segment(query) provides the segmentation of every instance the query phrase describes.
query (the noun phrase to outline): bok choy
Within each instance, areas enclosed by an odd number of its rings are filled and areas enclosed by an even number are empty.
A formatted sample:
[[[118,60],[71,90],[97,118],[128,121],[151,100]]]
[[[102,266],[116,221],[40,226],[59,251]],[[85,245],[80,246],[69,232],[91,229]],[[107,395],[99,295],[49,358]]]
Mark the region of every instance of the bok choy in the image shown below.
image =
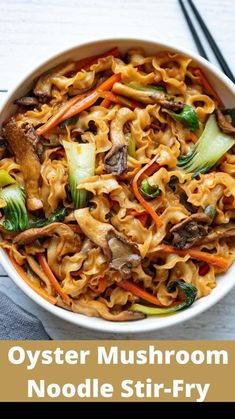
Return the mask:
[[[215,115],[214,114],[209,117],[204,130],[201,136],[191,150],[184,156],[180,156],[178,160],[178,167],[180,167],[187,173],[193,173],[195,178],[198,174],[207,172],[211,167],[215,165],[220,158],[235,144],[235,139],[221,131],[217,123]]]
[[[140,312],[148,316],[171,314],[176,312],[187,308],[193,304],[197,295],[197,288],[193,284],[187,283],[182,280],[174,281],[169,284],[167,288],[169,292],[174,292],[177,286],[179,288],[184,297],[183,301],[173,306],[164,308],[160,307],[153,307],[147,306],[140,304],[133,304],[130,309],[132,311]]]
[[[182,123],[185,127],[189,128],[191,131],[195,131],[199,129],[199,127],[200,127],[198,118],[194,108],[188,104],[184,104],[183,109],[178,113],[168,110],[165,109],[165,113],[166,112],[175,120]]]
[[[65,150],[68,163],[69,173],[69,180],[71,193],[73,204],[74,209],[84,208],[87,204],[88,196],[88,192],[85,190],[79,190],[78,187],[81,181],[89,177],[94,175],[95,169],[95,144],[89,143],[85,143],[81,144],[76,142],[63,141],[63,145]]]
[[[3,208],[5,219],[3,222],[4,229],[10,232],[22,230],[26,230],[28,221],[27,216],[27,212],[25,204],[25,194],[23,188],[16,184],[11,184],[13,185],[7,186],[0,191],[0,199],[6,204]]]

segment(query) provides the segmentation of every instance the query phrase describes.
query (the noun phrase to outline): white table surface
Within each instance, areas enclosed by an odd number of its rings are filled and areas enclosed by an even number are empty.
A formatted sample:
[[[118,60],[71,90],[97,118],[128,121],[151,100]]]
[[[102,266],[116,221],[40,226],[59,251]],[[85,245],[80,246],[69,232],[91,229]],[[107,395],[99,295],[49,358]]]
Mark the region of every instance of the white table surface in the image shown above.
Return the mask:
[[[9,89],[29,71],[31,66],[35,66],[52,54],[85,41],[111,37],[126,36],[151,39],[156,39],[175,44],[196,51],[195,46],[176,0],[30,0],[0,0],[0,90]],[[33,313],[41,319],[46,329],[53,339],[116,339],[120,338],[133,339],[235,339],[235,289],[219,303],[205,313],[186,323],[161,331],[138,335],[121,336],[116,334],[103,334],[78,327],[65,322],[44,311],[19,290],[0,267],[0,289],[26,310]],[[235,73],[235,0],[194,0],[206,21],[232,69]],[[0,104],[3,99],[5,93],[0,93]]]

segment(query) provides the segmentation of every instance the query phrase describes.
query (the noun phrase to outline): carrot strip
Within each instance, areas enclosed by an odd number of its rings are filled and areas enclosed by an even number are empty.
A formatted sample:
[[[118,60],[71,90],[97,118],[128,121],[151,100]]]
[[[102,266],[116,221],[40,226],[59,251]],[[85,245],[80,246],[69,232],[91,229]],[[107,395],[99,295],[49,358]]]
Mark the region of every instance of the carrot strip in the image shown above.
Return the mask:
[[[97,100],[100,96],[100,92],[111,89],[114,83],[121,79],[121,74],[114,74],[106,80],[94,90],[86,95],[78,95],[69,100],[66,104],[62,106],[60,110],[53,116],[43,125],[36,130],[37,135],[43,135],[48,131],[53,128],[61,122],[79,113],[93,105]]]
[[[219,96],[215,90],[207,79],[203,71],[199,68],[195,68],[194,71],[194,75],[198,77],[201,85],[203,86],[208,93],[216,99],[220,107],[224,108],[224,104]]]
[[[127,291],[129,291],[133,293],[135,295],[152,304],[162,306],[162,305],[156,296],[153,295],[149,293],[142,288],[131,282],[127,280],[123,280],[117,284],[120,287]]]
[[[72,104],[71,105],[62,116],[62,117],[59,122],[61,122],[67,119],[72,117],[77,114],[87,109],[93,105],[99,98],[100,96],[98,92],[99,91],[94,90],[82,99],[83,100],[78,99],[78,101]]]
[[[73,106],[67,110],[63,116],[62,120],[68,119],[69,118],[79,113],[93,105],[101,95],[103,91],[110,90],[115,83],[121,79],[121,74],[113,74],[111,77],[106,80],[101,84],[94,90],[89,94],[77,102],[71,105]]]
[[[36,130],[37,135],[39,135],[39,136],[44,134],[48,131],[56,126],[57,124],[63,120],[62,118],[66,111],[72,106],[80,100],[86,96],[84,95],[77,95],[72,98],[61,107],[57,113],[53,116],[44,124],[38,128]]]
[[[146,169],[144,172],[144,175],[149,176],[150,176],[154,173],[159,169],[159,164],[155,162],[147,168]],[[141,178],[140,179],[141,181]]]
[[[61,297],[66,304],[70,304],[71,300],[69,296],[66,294],[65,294],[57,280],[50,268],[44,255],[45,254],[40,253],[38,254],[37,255],[37,259],[42,269],[47,276],[49,280],[57,292]]]
[[[109,107],[111,104],[112,103],[109,99],[105,98],[105,100],[104,98],[100,105],[101,106],[105,108],[109,108]]]
[[[160,250],[164,252],[169,254],[173,253],[182,256],[190,255],[190,257],[206,262],[209,264],[219,267],[225,270],[229,268],[230,264],[229,260],[226,258],[221,256],[217,256],[206,252],[200,251],[196,249],[191,248],[189,249],[178,249],[172,246],[162,244]]]
[[[137,172],[137,173],[134,177],[132,184],[133,190],[135,195],[138,200],[149,214],[150,214],[158,227],[161,227],[163,223],[162,222],[160,218],[154,210],[142,196],[139,191],[138,186],[138,180],[141,180],[141,177],[146,173],[154,173],[151,171],[155,170],[160,167],[157,165],[155,159],[156,161],[157,156],[155,156],[150,162]],[[154,165],[154,169],[153,170],[152,165]]]
[[[107,281],[105,277],[104,277],[100,279],[99,278],[99,282],[97,287],[96,288],[92,288],[92,289],[95,293],[100,294],[104,292],[107,286]]]
[[[17,272],[21,277],[27,284],[32,289],[40,296],[50,303],[54,305],[57,303],[57,299],[49,295],[42,289],[35,286],[27,275],[24,270],[16,261],[13,257],[9,255],[9,257],[13,265]]]

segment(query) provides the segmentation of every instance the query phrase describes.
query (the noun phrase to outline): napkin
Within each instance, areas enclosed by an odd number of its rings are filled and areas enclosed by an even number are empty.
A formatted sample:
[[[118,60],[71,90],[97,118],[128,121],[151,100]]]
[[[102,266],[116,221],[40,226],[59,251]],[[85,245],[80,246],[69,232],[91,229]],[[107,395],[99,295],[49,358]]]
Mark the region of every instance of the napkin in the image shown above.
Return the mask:
[[[17,305],[9,298],[4,294],[0,292],[0,340],[47,340],[51,339],[45,330],[40,320]]]

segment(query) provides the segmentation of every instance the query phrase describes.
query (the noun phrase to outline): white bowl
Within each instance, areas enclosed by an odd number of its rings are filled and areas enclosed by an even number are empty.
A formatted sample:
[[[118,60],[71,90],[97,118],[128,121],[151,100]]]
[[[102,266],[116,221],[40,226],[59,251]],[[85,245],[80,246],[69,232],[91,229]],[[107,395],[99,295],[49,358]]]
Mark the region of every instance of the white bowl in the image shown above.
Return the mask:
[[[0,249],[0,262],[7,273],[19,287],[22,290],[33,300],[48,311],[63,319],[80,326],[104,332],[125,333],[134,333],[151,331],[169,327],[189,319],[203,312],[208,309],[224,297],[232,288],[235,284],[235,263],[226,274],[220,275],[217,279],[217,287],[212,291],[210,295],[197,301],[189,308],[184,311],[179,312],[171,316],[161,317],[150,317],[140,321],[116,323],[107,321],[99,318],[89,317],[75,313],[70,312],[58,307],[52,305],[38,295],[24,282],[16,271],[5,252]],[[54,56],[37,68],[32,70],[15,88],[8,96],[1,108],[0,113],[0,124],[14,112],[16,108],[13,104],[14,100],[28,92],[39,75],[50,68],[67,60],[77,60],[81,58],[98,54],[114,46],[118,46],[122,52],[132,47],[140,47],[144,49],[147,54],[153,54],[162,50],[169,50],[179,52],[190,56],[205,72],[208,78],[215,88],[227,107],[235,107],[235,85],[216,67],[204,59],[197,55],[181,48],[170,45],[145,40],[131,39],[122,39],[111,39],[92,42],[78,46]]]

